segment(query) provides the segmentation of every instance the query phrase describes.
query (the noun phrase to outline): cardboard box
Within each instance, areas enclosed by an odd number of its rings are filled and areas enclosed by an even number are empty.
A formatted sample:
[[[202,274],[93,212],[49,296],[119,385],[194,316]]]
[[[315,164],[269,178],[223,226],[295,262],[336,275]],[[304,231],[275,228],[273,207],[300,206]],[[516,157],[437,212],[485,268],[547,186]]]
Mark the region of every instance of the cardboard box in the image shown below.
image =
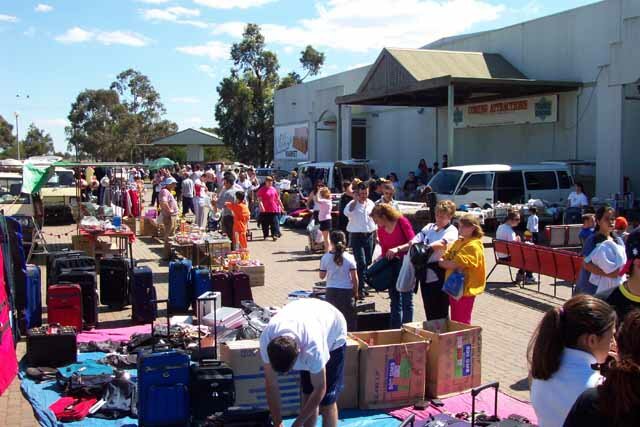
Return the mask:
[[[360,349],[358,341],[351,338],[347,338],[347,344],[345,357],[344,376],[344,387],[337,401],[339,409],[357,409],[359,404],[358,398],[359,394],[359,351]]]
[[[265,286],[265,265],[253,266],[247,266],[237,265],[237,270],[245,273],[249,276],[250,280],[250,286],[254,287]]]
[[[130,230],[135,234],[133,235],[137,234],[137,228],[136,224],[137,222],[135,217],[126,217],[121,220],[123,224],[128,226]]]
[[[222,343],[220,358],[228,363],[233,368],[236,394],[235,406],[253,406],[263,408],[267,408],[266,394],[262,360],[259,353],[259,340],[243,340]],[[299,372],[291,372],[285,375],[280,375],[278,380],[280,391],[283,416],[297,415],[300,409],[301,393]]]
[[[431,341],[427,362],[427,396],[436,397],[467,390],[481,385],[481,353],[482,343],[480,327],[468,325],[445,319],[426,322],[417,322],[405,324],[403,327],[407,330]]]
[[[96,247],[91,241],[88,236],[79,234],[75,234],[71,236],[73,250],[78,250],[86,252],[88,256],[95,257]]]
[[[424,399],[426,375],[426,357],[428,346],[426,339],[405,330],[389,330],[388,331],[356,332],[349,335],[359,342],[360,348],[359,360],[360,364],[359,371],[360,375],[359,386],[359,409],[378,409],[410,405]]]

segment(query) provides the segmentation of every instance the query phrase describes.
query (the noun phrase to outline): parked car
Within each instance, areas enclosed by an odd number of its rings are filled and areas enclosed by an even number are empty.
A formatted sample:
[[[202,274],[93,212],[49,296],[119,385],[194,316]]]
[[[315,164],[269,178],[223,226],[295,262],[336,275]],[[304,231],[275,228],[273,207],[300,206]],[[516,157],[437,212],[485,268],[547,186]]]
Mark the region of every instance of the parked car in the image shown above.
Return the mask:
[[[367,160],[343,160],[345,161],[327,162],[307,162],[299,163],[299,186],[301,186],[302,180],[308,176],[312,184],[321,178],[333,193],[342,193],[342,182],[345,180],[351,180],[358,178],[364,181],[370,178],[370,168]]]
[[[442,169],[429,181],[429,185],[436,194],[438,200],[450,199],[458,206],[465,204],[475,204],[482,206],[498,202],[513,203],[523,203],[530,199],[542,199],[552,203],[564,205],[574,183],[569,166],[562,163],[542,163],[538,164],[520,164],[510,165],[500,164],[459,166]]]

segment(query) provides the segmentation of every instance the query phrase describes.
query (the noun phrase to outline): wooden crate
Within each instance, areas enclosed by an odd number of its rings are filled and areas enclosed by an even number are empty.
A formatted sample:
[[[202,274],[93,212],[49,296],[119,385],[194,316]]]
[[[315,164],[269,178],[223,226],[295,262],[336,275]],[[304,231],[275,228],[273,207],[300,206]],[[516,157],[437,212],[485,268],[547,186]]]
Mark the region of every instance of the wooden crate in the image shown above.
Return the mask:
[[[264,264],[259,266],[236,266],[238,271],[246,273],[250,279],[250,283],[251,287],[265,286],[265,268]]]

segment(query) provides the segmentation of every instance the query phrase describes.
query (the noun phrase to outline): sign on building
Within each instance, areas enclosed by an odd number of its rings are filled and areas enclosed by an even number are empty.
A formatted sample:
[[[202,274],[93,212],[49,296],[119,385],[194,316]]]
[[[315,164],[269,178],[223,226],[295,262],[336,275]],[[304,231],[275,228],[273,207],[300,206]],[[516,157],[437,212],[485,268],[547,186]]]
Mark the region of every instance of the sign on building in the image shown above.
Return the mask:
[[[289,160],[304,161],[309,159],[309,130],[307,122],[284,126],[276,126],[274,134],[275,140],[275,145],[274,156],[275,160]]]
[[[501,125],[551,123],[557,121],[558,101],[557,95],[545,95],[543,96],[495,101],[480,103],[455,106],[453,119],[455,128],[463,128],[497,126]]]

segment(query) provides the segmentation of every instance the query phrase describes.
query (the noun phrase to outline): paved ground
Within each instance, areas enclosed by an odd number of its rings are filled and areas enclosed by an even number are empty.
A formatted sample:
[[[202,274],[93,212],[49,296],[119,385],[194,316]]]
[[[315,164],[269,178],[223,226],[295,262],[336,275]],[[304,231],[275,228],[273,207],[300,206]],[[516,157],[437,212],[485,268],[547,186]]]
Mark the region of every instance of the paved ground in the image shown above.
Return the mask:
[[[530,337],[544,311],[562,302],[562,299],[534,292],[535,284],[525,290],[517,288],[509,283],[509,275],[506,267],[498,267],[492,276],[486,293],[477,298],[472,322],[483,328],[482,376],[484,382],[499,380],[503,391],[515,397],[528,400],[529,396],[527,378],[526,348]],[[254,298],[260,305],[284,305],[287,301],[287,295],[291,290],[309,289],[317,279],[317,271],[320,255],[310,255],[303,252],[307,242],[307,236],[299,232],[285,229],[283,238],[276,242],[257,240],[249,243],[252,256],[266,263],[266,287],[253,288]],[[17,378],[4,395],[0,397],[0,426],[37,426],[30,406],[21,394]],[[134,246],[134,256],[143,265],[149,265],[154,272],[154,279],[160,297],[167,297],[168,266],[157,263],[162,246],[150,238],[138,238]],[[105,307],[101,307],[100,322],[103,327],[127,326],[131,308],[116,312],[107,312]],[[70,243],[70,236],[56,236],[72,230],[75,226],[46,227],[49,243]],[[421,298],[418,294],[414,300],[416,320],[424,320],[424,312]],[[381,294],[372,297],[378,309],[388,310],[388,300]],[[488,269],[494,265],[493,251],[488,248],[485,252]],[[542,285],[542,291],[551,294],[553,290],[550,279],[545,279]],[[567,298],[571,289],[563,286],[558,289],[558,295]],[[25,354],[25,344],[23,340],[18,346],[19,358]],[[254,229],[254,236],[261,236],[260,232]]]

